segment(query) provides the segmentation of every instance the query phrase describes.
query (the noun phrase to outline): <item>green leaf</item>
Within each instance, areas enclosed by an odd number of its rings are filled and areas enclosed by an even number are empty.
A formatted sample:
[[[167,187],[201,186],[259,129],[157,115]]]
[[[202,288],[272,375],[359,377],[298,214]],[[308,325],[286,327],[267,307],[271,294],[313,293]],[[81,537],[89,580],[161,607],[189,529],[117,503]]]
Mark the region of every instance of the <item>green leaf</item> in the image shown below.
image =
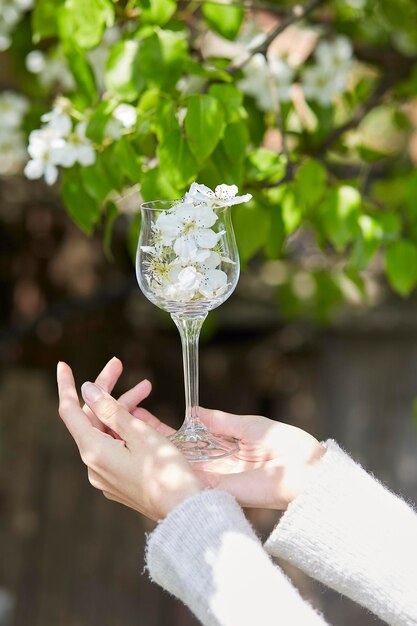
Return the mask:
[[[110,0],[66,0],[60,12],[58,20],[59,24],[59,31],[62,39],[72,42],[78,47],[88,49],[95,47],[100,43],[104,29],[112,26],[114,22],[114,6]]]
[[[273,207],[269,207],[271,223],[268,235],[265,244],[265,252],[267,257],[274,260],[280,256],[285,239],[286,234],[280,206],[275,206]]]
[[[393,289],[403,296],[407,296],[417,284],[417,247],[409,241],[403,240],[392,243],[388,248],[386,252],[386,268],[388,279]]]
[[[132,40],[128,40],[117,43],[111,50],[106,63],[105,83],[108,90],[125,100],[130,101],[136,99],[145,86],[145,80],[140,71],[140,45],[138,41]]]
[[[141,21],[144,23],[149,23],[163,25],[167,23],[174,13],[176,9],[176,0],[151,0],[147,3],[149,7],[144,7],[141,13]]]
[[[125,180],[125,176],[120,166],[118,157],[115,151],[115,143],[106,148],[99,156],[100,161],[103,168],[104,173],[112,187],[113,190],[118,191],[122,191]]]
[[[213,189],[219,184],[235,184],[239,187],[242,186],[244,173],[244,161],[235,158],[231,159],[228,155],[225,149],[224,142],[221,141],[209,159],[204,165],[203,169],[200,170],[198,177],[200,182],[208,186]]]
[[[348,243],[349,243],[357,236],[359,228],[358,222],[361,205],[361,194],[353,187],[344,185],[330,191],[327,200],[322,209],[322,221],[325,232],[329,239],[333,244],[338,252],[343,251]]]
[[[380,222],[373,217],[368,215],[361,215],[359,218],[360,233],[355,242],[352,252],[351,263],[353,268],[358,271],[364,269],[370,261],[378,248],[383,237],[383,230]]]
[[[296,172],[295,178],[297,185],[297,193],[299,198],[307,208],[313,207],[320,201],[324,194],[326,182],[326,170],[318,161],[310,160],[303,163]]]
[[[224,70],[211,65],[206,66],[192,59],[187,59],[183,67],[183,71],[194,75],[204,77],[211,81],[221,81],[226,83],[230,83],[233,81],[233,77],[228,73]]]
[[[231,6],[227,4],[213,3],[208,2],[203,4],[202,12],[207,23],[214,31],[227,39],[234,40],[239,32],[242,23],[244,18],[244,9],[237,6]]]
[[[112,235],[114,223],[118,215],[118,210],[116,206],[113,202],[110,202],[107,207],[105,218],[103,240],[103,246],[105,254],[108,259],[112,260],[113,257],[111,247],[112,239]]]
[[[188,106],[185,121],[185,126],[190,143],[190,148],[197,159],[201,161],[205,159],[212,153],[219,141],[223,133],[224,127],[224,110],[220,102],[212,96],[208,95],[193,95],[188,100]]]
[[[95,199],[99,205],[102,205],[107,196],[113,189],[112,182],[107,175],[101,155],[98,155],[95,164],[89,167],[84,167],[80,168],[80,176],[83,186],[87,193]]]
[[[287,185],[281,201],[282,219],[286,234],[289,235],[293,233],[297,229],[301,222],[302,212],[294,190],[293,185]]]
[[[60,9],[63,4],[64,0],[37,0],[34,6],[31,18],[32,30],[32,38],[34,43],[38,43],[43,39],[55,36],[58,30],[58,18]]]
[[[270,213],[262,206],[252,202],[248,205],[242,205],[234,209],[233,223],[240,255],[243,265],[260,249],[264,246],[270,230]]]
[[[149,201],[156,198],[167,199],[173,199],[177,198],[181,195],[170,182],[164,173],[159,167],[158,167],[147,170],[143,174],[141,180],[141,194],[145,201]]]
[[[91,234],[95,225],[98,221],[100,216],[100,206],[97,202],[85,189],[80,178],[74,170],[67,170],[64,174],[61,189],[61,193],[69,214],[76,224],[87,234]]]
[[[245,159],[247,147],[249,143],[249,133],[246,124],[242,121],[238,121],[227,126],[224,132],[223,143],[226,153],[230,159],[234,159],[241,160]]]
[[[188,57],[188,46],[184,32],[179,32],[167,30],[159,30],[141,42],[138,64],[138,70],[142,76],[146,78],[150,84],[156,85],[165,89],[174,88],[182,73],[183,65]]]
[[[248,156],[249,167],[248,176],[249,180],[259,181],[276,182],[285,176],[286,168],[286,159],[284,155],[279,155],[274,151],[261,147],[252,151]]]
[[[234,122],[241,119],[245,113],[245,111],[242,107],[243,99],[243,95],[235,85],[231,84],[224,84],[216,83],[211,85],[209,89],[208,94],[218,99],[223,105],[226,115],[226,120],[229,122]]]
[[[169,132],[164,136],[157,149],[157,154],[160,166],[167,178],[174,187],[181,189],[190,184],[195,177],[198,169],[198,165],[180,128]]]
[[[77,85],[77,93],[84,95],[89,105],[97,99],[97,87],[92,69],[89,64],[85,55],[79,50],[73,47],[68,46],[66,53],[70,69]]]
[[[92,113],[88,123],[86,133],[87,137],[95,142],[100,143],[103,141],[107,124],[112,116],[112,112],[115,107],[115,102],[104,100],[102,100],[95,108]]]
[[[114,154],[124,175],[132,182],[139,182],[140,170],[136,153],[128,139],[125,136],[115,142],[114,149]]]

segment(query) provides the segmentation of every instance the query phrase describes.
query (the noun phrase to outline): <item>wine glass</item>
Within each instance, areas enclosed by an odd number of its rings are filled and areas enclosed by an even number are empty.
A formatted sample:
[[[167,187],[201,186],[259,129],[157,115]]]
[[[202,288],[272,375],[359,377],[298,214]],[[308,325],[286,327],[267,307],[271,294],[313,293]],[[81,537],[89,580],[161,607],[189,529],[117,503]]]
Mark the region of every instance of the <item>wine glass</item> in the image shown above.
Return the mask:
[[[142,220],[137,252],[136,267],[137,278],[141,290],[152,303],[170,314],[179,331],[182,344],[186,406],[184,423],[171,439],[188,460],[195,461],[204,461],[230,455],[239,448],[236,440],[210,433],[199,419],[198,350],[200,330],[209,311],[221,305],[233,292],[238,281],[240,268],[238,252],[232,225],[230,206],[216,206],[216,202],[207,203],[189,200],[186,193],[183,200],[175,201],[157,200],[141,204]]]

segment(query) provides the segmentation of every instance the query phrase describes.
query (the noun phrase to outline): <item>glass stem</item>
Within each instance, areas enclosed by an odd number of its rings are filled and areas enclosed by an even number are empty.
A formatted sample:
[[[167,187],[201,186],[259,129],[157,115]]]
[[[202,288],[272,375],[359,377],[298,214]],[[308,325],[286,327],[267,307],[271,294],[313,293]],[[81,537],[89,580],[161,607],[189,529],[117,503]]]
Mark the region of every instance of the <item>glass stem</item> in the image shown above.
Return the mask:
[[[198,416],[199,400],[199,372],[198,351],[200,331],[207,316],[207,313],[192,315],[178,315],[172,314],[171,316],[179,331],[182,345],[184,376],[186,410],[185,411],[185,420],[182,429],[191,430],[201,426]]]

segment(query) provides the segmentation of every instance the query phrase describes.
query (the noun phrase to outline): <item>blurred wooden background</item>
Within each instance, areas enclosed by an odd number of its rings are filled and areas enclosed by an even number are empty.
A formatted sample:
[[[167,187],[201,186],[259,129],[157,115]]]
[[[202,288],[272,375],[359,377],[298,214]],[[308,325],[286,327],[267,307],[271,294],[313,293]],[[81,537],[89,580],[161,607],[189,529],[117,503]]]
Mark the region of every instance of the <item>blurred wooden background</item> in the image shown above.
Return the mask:
[[[57,416],[55,365],[62,358],[74,367],[78,382],[93,378],[105,361],[116,353],[126,365],[119,391],[145,376],[154,382],[154,392],[145,406],[174,425],[182,422],[183,394],[180,343],[172,323],[144,300],[135,284],[128,257],[116,247],[114,264],[104,260],[99,239],[90,242],[71,225],[53,198],[45,198],[41,188],[31,187],[31,197],[10,185],[0,188],[1,249],[0,414],[0,626],[187,626],[196,623],[187,609],[149,582],[143,571],[144,534],[153,526],[135,513],[105,499],[90,486],[73,443]],[[238,413],[259,413],[303,427],[322,439],[333,437],[394,490],[417,502],[417,437],[411,420],[412,401],[417,395],[417,329],[415,305],[393,303],[371,313],[346,317],[330,328],[318,330],[304,324],[284,324],[275,309],[246,299],[244,287],[219,310],[214,323],[209,321],[201,349],[201,399],[203,404]],[[341,626],[379,623],[365,611],[293,570],[288,570],[302,590],[322,610],[330,623]],[[276,513],[253,511],[247,514],[265,538],[278,518]]]

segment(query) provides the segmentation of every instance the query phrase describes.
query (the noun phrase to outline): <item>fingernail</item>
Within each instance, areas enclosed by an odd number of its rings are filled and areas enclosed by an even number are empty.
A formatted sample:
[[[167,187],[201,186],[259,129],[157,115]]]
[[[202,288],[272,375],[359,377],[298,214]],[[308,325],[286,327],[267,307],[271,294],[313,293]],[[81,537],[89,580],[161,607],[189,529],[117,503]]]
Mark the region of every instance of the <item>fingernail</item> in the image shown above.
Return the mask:
[[[84,399],[90,402],[95,402],[103,396],[103,391],[95,384],[90,382],[86,382],[81,386],[81,391]]]

